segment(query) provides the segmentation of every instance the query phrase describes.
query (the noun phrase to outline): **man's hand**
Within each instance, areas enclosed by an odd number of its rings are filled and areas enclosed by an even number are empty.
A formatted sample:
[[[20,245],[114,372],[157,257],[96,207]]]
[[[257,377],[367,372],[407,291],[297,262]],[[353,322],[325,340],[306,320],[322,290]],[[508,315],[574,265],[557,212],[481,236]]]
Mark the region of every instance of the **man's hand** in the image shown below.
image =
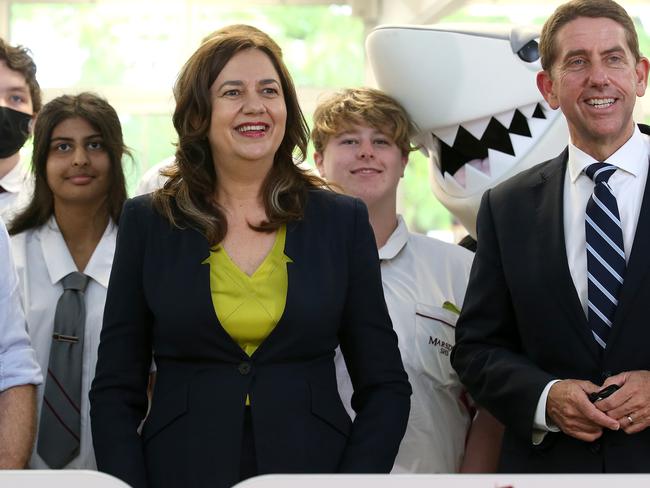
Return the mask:
[[[546,412],[551,421],[566,434],[584,441],[591,442],[599,438],[602,434],[603,428],[618,430],[620,426],[619,421],[610,417],[592,404],[586,395],[602,389],[589,381],[573,380],[563,380],[556,383],[550,388],[546,405]]]
[[[629,434],[637,433],[647,428],[650,424],[650,371],[630,371],[609,377],[603,385],[605,387],[615,383],[621,388],[607,398],[595,403],[597,408],[619,423],[624,431]]]

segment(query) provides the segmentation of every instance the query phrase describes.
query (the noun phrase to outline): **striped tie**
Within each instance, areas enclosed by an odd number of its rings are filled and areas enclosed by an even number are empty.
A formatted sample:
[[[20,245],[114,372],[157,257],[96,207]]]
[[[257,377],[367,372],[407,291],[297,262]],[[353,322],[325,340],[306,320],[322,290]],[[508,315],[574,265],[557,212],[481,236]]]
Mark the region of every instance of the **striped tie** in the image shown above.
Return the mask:
[[[588,322],[594,338],[603,351],[606,347],[607,339],[611,329],[625,273],[626,264],[621,223],[616,199],[608,183],[608,179],[617,170],[616,166],[604,163],[593,163],[586,168],[585,172],[594,182],[594,190],[586,208],[586,237],[588,284]]]
[[[55,313],[53,339],[51,344],[48,368],[38,433],[37,452],[50,468],[57,469],[63,468],[79,454],[80,442],[81,389],[82,373],[83,343],[86,314],[84,292],[89,281],[89,277],[79,272],[73,272],[64,277],[62,281],[64,291],[58,301]]]

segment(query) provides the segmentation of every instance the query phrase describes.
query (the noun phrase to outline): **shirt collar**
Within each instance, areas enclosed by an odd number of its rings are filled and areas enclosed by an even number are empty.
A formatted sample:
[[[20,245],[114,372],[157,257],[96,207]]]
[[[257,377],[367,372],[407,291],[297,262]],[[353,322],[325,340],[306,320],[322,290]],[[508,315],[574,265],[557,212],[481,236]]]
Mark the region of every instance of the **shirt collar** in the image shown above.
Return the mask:
[[[0,179],[0,184],[7,192],[12,193],[17,193],[21,191],[24,187],[27,176],[27,170],[19,161],[7,174]]]
[[[394,258],[402,249],[406,245],[408,238],[408,229],[404,220],[398,213],[397,218],[398,225],[386,242],[378,251],[380,260],[389,260]]]
[[[77,271],[76,265],[68,249],[54,216],[51,216],[48,222],[39,229],[38,233],[45,262],[52,285],[58,282],[69,273]],[[107,289],[116,242],[117,228],[111,219],[108,224],[84,271],[84,273]]]
[[[635,176],[639,175],[643,170],[647,171],[648,157],[648,150],[645,139],[639,128],[635,125],[634,132],[627,142],[622,146],[604,162],[609,163]],[[568,149],[569,173],[573,184],[577,179],[589,165],[598,161],[575,146],[570,142]]]
[[[109,222],[84,272],[87,275],[96,281],[106,289],[108,286],[111,269],[116,245],[117,227],[110,218]]]

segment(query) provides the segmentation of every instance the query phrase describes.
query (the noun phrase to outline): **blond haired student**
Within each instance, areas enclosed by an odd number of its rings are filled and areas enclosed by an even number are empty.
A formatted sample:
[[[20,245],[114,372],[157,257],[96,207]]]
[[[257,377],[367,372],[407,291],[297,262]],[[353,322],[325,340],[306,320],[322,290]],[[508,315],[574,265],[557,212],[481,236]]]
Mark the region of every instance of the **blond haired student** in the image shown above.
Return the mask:
[[[484,410],[473,420],[474,409],[449,360],[450,351],[454,344],[454,329],[459,309],[462,305],[473,255],[463,248],[410,232],[402,216],[396,213],[397,189],[413,148],[410,143],[413,126],[408,115],[397,101],[381,91],[370,88],[353,88],[336,93],[321,103],[315,111],[312,135],[316,152],[314,158],[322,176],[348,194],[362,199],[367,206],[379,253],[384,294],[394,327],[398,335],[401,354],[413,389],[412,403],[408,426],[392,471],[396,473],[414,473],[489,472],[494,470],[501,428]],[[337,362],[339,386],[349,410],[352,388],[343,358],[339,356]]]

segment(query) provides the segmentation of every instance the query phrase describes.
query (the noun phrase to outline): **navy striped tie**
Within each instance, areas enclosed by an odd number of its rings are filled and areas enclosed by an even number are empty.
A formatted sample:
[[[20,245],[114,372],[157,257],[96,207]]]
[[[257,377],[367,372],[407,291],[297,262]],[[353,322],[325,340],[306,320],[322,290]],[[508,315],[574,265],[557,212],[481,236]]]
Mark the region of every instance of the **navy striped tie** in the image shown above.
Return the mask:
[[[593,163],[586,168],[585,172],[594,182],[594,190],[586,208],[586,233],[588,288],[588,322],[594,338],[604,351],[611,328],[625,274],[626,264],[621,223],[616,198],[607,182],[618,167],[604,163]]]

